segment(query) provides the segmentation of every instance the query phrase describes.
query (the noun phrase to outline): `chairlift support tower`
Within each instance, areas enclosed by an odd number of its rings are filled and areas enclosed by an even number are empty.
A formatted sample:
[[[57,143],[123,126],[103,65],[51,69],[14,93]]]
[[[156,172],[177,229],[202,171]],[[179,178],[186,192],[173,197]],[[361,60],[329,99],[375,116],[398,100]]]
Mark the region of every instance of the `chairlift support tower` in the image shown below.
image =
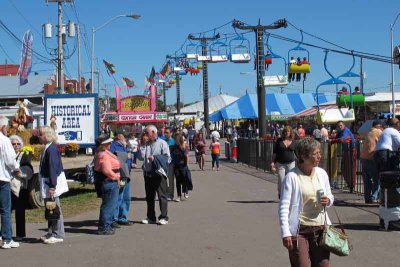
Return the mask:
[[[266,132],[266,113],[265,92],[266,94],[263,78],[265,75],[265,67],[264,60],[265,62],[264,53],[264,31],[269,30],[278,29],[283,27],[286,28],[288,24],[286,20],[284,19],[279,20],[270,25],[260,25],[260,18],[257,26],[247,26],[242,22],[238,20],[234,20],[232,24],[233,27],[243,30],[251,30],[255,32],[256,36],[256,54],[257,62],[256,60],[257,80],[257,87],[258,109],[258,120],[259,136],[264,136]]]
[[[204,121],[207,137],[210,133],[209,124],[209,106],[208,101],[209,97],[208,82],[208,64],[207,60],[202,62],[203,66],[203,92],[204,114]],[[191,34],[189,34],[188,38],[189,40],[193,40],[200,41],[202,49],[202,56],[207,56],[208,51],[207,50],[207,45],[208,41],[212,41],[216,40],[220,38],[220,34],[217,34],[213,36],[209,37],[195,37]]]

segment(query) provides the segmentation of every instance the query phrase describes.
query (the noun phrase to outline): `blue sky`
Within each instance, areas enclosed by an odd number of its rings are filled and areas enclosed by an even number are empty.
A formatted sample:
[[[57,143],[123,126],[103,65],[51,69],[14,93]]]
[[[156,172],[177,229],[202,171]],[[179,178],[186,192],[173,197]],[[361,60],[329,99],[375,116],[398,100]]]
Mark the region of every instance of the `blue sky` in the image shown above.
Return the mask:
[[[167,54],[171,54],[178,50],[185,41],[189,33],[196,33],[214,29],[236,18],[251,25],[257,24],[259,17],[262,24],[269,24],[280,18],[285,18],[296,27],[349,49],[381,55],[390,56],[390,25],[400,11],[399,1],[387,0],[284,1],[250,0],[241,2],[224,0],[218,1],[205,0],[201,2],[183,1],[145,1],[121,0],[107,1],[103,0],[91,1],[75,0],[75,10],[68,3],[64,5],[64,21],[77,21],[76,12],[84,34],[82,38],[87,39],[86,46],[82,43],[82,66],[85,78],[90,78],[90,62],[91,28],[98,27],[111,18],[120,14],[134,13],[143,15],[138,21],[125,18],[117,19],[96,33],[95,40],[95,53],[101,75],[101,87],[106,86],[112,96],[114,80],[106,74],[102,59],[112,62],[116,68],[115,76],[120,85],[123,76],[133,79],[139,87],[130,90],[129,94],[142,94],[145,75],[149,74],[152,66],[160,70]],[[26,30],[31,29],[34,35],[34,49],[43,55],[51,57],[45,49],[41,38],[41,25],[47,22],[57,25],[57,6],[54,2],[46,5],[45,1],[1,0],[0,19],[14,33],[21,39]],[[240,96],[246,91],[255,92],[255,76],[252,63],[246,64],[221,63],[209,65],[209,87],[211,95],[215,95],[220,91],[231,95]],[[364,70],[366,74],[365,91],[389,91],[390,77],[390,64],[364,60]],[[329,78],[323,67],[323,50],[309,48],[312,70],[305,84],[306,92],[314,92],[317,85]],[[0,61],[19,64],[21,47],[17,44],[0,28]],[[201,75],[189,76],[183,77],[181,84],[181,99],[185,102],[200,100]],[[352,63],[352,57],[329,53],[328,68],[335,75],[339,75],[348,70]],[[274,52],[287,58],[287,52],[294,44],[271,38],[270,43]],[[291,26],[271,32],[296,40],[300,39],[300,32]],[[77,78],[77,52],[70,59],[66,60],[67,72],[73,78]],[[41,63],[35,58],[33,70],[42,73],[51,73],[54,69],[54,65]],[[270,66],[270,74],[282,74],[284,69],[282,63],[277,63]],[[284,92],[302,92],[302,83],[296,83],[284,88]],[[167,92],[167,103],[175,103],[176,93],[174,87]],[[395,44],[400,44],[400,21],[394,28]],[[304,42],[334,48],[305,35]],[[234,33],[233,27],[228,25],[216,31],[224,34]],[[253,51],[255,35],[251,33],[244,36],[250,40]],[[353,87],[359,85],[359,78],[347,79]],[[56,48],[55,37],[46,42],[48,47]],[[73,50],[75,40],[68,39],[69,51]],[[396,79],[400,85],[399,70],[396,65],[395,70]],[[335,88],[323,87],[321,91],[334,92]],[[266,92],[278,92],[281,88],[268,88]],[[359,72],[359,59],[356,60],[355,72]],[[250,72],[246,76],[239,72]],[[124,88],[123,93],[128,94]]]

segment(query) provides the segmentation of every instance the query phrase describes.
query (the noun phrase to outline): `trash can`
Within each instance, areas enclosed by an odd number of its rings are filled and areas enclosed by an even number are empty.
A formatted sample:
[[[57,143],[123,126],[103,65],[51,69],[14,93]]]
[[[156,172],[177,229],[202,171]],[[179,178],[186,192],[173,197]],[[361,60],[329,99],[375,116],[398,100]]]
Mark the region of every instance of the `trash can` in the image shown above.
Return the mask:
[[[379,214],[380,218],[380,224],[387,230],[395,230],[400,231],[400,171],[387,171],[383,172],[380,172],[380,185],[381,189],[380,198]]]
[[[228,160],[230,160],[230,144],[229,142],[225,142],[225,158]]]
[[[234,140],[231,145],[230,161],[230,162],[235,163],[237,163],[237,142]]]

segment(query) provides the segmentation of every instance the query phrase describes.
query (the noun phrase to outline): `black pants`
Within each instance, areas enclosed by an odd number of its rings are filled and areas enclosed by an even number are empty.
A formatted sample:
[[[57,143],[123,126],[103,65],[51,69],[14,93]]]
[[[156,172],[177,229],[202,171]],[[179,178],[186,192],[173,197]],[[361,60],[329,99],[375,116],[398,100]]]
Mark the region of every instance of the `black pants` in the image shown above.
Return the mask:
[[[155,211],[155,198],[156,192],[159,200],[159,204],[161,212],[159,219],[164,219],[168,220],[168,215],[167,217],[168,209],[167,188],[168,188],[167,184],[167,180],[161,176],[156,174],[150,175],[144,175],[145,185],[146,196],[147,208],[147,219],[154,221],[156,220]]]
[[[175,167],[174,170],[175,175],[176,179],[177,196],[180,197],[182,196],[182,192],[184,193],[188,193],[187,184],[187,179],[185,176],[184,167]]]
[[[16,234],[16,237],[26,237],[25,212],[26,207],[27,203],[28,194],[28,190],[26,189],[21,188],[20,190],[19,197],[17,197],[13,194],[11,194],[12,196],[12,205],[15,210]]]
[[[395,170],[399,168],[399,159],[395,152],[393,152],[389,150],[377,150],[374,155],[374,159],[377,164],[378,170],[379,172],[386,171],[391,171]]]

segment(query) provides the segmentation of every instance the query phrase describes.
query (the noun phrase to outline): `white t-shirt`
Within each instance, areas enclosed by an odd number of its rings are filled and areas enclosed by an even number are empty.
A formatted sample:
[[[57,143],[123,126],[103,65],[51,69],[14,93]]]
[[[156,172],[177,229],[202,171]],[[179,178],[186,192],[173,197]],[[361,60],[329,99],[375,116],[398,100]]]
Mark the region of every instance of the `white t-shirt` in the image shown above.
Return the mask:
[[[138,143],[137,138],[133,139],[129,139],[129,147],[131,148],[132,152],[137,152],[138,147]]]
[[[378,150],[384,150],[388,149],[391,151],[397,151],[400,146],[400,134],[398,130],[391,127],[387,127],[389,128],[384,129],[378,140],[378,142],[375,149]]]

